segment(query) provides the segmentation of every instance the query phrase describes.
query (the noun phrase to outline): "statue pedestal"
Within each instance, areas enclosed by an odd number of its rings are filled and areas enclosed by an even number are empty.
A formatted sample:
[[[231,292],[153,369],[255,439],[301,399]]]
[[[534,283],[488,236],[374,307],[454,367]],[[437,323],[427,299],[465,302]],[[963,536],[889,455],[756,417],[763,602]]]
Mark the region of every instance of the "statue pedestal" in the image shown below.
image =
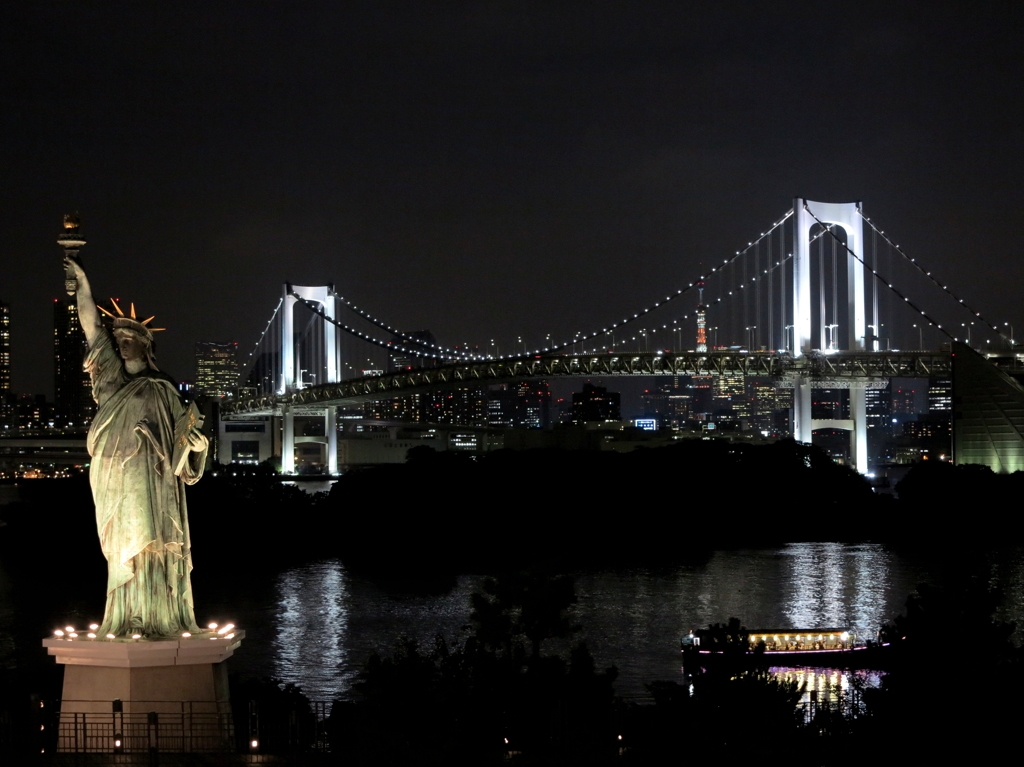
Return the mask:
[[[228,750],[233,731],[225,660],[240,646],[244,631],[235,631],[230,638],[207,633],[188,638],[152,641],[49,638],[42,641],[49,654],[65,666],[58,745],[59,751],[123,752],[146,750],[193,751]]]

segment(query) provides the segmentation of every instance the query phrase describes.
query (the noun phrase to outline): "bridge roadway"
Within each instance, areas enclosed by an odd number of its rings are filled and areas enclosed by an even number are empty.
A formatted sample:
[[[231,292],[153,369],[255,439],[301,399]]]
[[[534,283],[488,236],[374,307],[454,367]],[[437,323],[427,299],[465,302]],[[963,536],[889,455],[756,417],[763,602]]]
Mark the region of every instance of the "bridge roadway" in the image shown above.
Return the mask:
[[[799,357],[777,352],[751,352],[730,350],[707,352],[638,352],[537,356],[458,363],[429,368],[423,368],[312,386],[277,395],[242,397],[221,402],[222,415],[265,415],[280,414],[284,405],[296,413],[306,409],[322,412],[323,407],[347,405],[433,390],[504,383],[533,378],[682,375],[692,376],[738,374],[776,379],[780,387],[792,387],[802,380],[808,380],[814,388],[882,388],[892,377],[941,377],[951,375],[952,359],[949,351],[843,351],[832,353],[813,352]]]

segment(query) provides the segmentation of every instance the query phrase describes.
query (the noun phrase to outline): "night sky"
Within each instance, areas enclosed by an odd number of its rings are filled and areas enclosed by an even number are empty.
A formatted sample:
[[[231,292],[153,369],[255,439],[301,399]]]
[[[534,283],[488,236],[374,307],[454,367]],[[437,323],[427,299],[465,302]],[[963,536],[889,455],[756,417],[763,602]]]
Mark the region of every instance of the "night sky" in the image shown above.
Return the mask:
[[[82,254],[98,297],[119,296],[170,329],[159,337],[158,362],[178,379],[193,376],[192,345],[196,340],[235,340],[250,349],[287,281],[301,284],[335,283],[340,292],[402,329],[431,329],[443,344],[563,336],[620,318],[694,279],[701,265],[722,260],[776,220],[798,195],[821,200],[864,200],[864,211],[993,320],[1023,323],[1019,235],[1023,162],[1021,4],[856,4],[592,2],[250,2],[242,3],[9,3],[0,14],[0,298],[12,305],[14,389],[52,394],[52,299],[62,294],[63,276],[56,239],[64,212],[80,211],[88,244]]]

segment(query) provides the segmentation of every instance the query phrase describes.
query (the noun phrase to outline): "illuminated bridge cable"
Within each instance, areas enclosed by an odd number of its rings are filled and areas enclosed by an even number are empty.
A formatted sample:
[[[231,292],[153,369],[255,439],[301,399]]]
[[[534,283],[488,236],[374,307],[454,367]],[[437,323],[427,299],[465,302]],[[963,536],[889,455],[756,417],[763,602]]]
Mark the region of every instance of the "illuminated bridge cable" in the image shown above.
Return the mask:
[[[696,282],[691,282],[685,287],[678,289],[674,294],[670,294],[663,299],[620,321],[588,334],[578,335],[569,340],[530,352],[526,355],[517,355],[502,357],[497,359],[514,359],[518,356],[526,356],[543,353],[551,354],[562,351],[577,344],[583,343],[613,332],[617,329],[635,322],[659,307],[671,302],[692,290],[697,284],[705,279],[705,275],[701,275]],[[712,268],[707,274],[716,274],[747,254],[754,246],[781,226],[794,214],[792,209],[786,213],[755,241],[748,242],[748,246],[736,252],[734,256],[723,260],[722,264]],[[637,340],[635,335],[632,340]]]
[[[485,355],[472,355],[414,339],[380,319],[374,317],[335,292],[331,293],[353,312],[377,327],[400,337],[410,339],[417,348],[409,348],[380,340],[326,316],[321,309],[316,308],[298,296],[294,296],[309,309],[354,337],[383,348],[403,350],[418,356],[442,359],[514,360],[545,353],[549,354],[559,352],[577,344],[584,346],[586,342],[608,334],[613,334],[615,330],[635,322],[656,309],[687,293],[694,287],[696,283],[691,283],[682,288],[629,317],[591,333],[580,334],[559,344],[519,354],[492,357]],[[748,242],[747,248],[737,251],[735,255],[709,271],[708,275],[720,273],[728,266],[735,266],[736,261],[744,257],[765,238],[769,237],[793,215],[793,211],[789,210],[755,241]],[[439,353],[424,353],[423,346],[435,349]],[[635,335],[631,340],[638,340]]]
[[[417,339],[407,333],[398,330],[390,324],[371,315],[355,305],[336,292],[332,290],[331,295],[338,300],[347,308],[377,327],[400,337],[407,339],[411,342],[421,346],[426,346],[437,350],[442,353],[457,356],[464,356],[479,359],[485,359],[484,355],[467,355],[446,347]]]
[[[792,260],[792,253],[787,254],[774,263],[770,262],[771,255],[769,251],[769,267],[765,269],[759,269],[759,273],[751,278],[745,283],[733,283],[731,289],[727,285],[720,288],[720,293],[718,297],[708,301],[708,306],[715,306],[727,301],[731,297],[742,297],[746,295],[748,287],[757,291],[758,281],[768,281],[768,292],[770,297],[773,283],[772,275],[776,271],[782,269],[783,273],[780,283],[781,299],[781,312],[784,319],[786,306],[785,291],[786,286],[784,270],[786,263]],[[822,239],[825,235],[833,235],[834,224],[823,224],[822,228],[813,236],[809,240],[809,246],[818,241],[820,251],[824,243]],[[773,312],[773,303],[769,300],[768,309],[770,319]],[[785,342],[785,327],[783,327],[783,346]],[[821,310],[823,318],[825,309],[823,303]],[[820,294],[824,303],[823,287]],[[819,253],[819,258],[823,259],[823,251]],[[773,320],[769,319],[769,325],[773,327]],[[833,285],[833,294],[838,288]],[[681,319],[689,319],[686,314]],[[756,314],[760,318],[760,309]],[[784,251],[784,244],[779,247]]]
[[[932,276],[931,272],[926,271],[915,259],[910,257],[890,238],[873,224],[870,218],[864,216],[862,211],[858,210],[864,220],[871,228],[874,233],[883,238],[887,244],[903,257],[908,263],[935,285],[948,295],[958,304],[987,326],[1000,337],[1009,342],[1011,341],[998,327],[988,320],[945,285]]]
[[[872,279],[871,284],[872,293],[873,329],[873,345],[875,351],[879,345],[878,336],[880,335],[879,330],[879,314],[878,291],[878,282]],[[878,262],[877,245],[877,233],[873,228],[872,235],[872,270],[877,271]]]
[[[831,235],[846,252],[864,266],[884,286],[888,287],[890,292],[903,300],[905,304],[926,320],[931,325],[935,327],[952,340],[956,339],[935,320],[906,296],[883,276],[870,269],[863,259],[858,256],[830,230]],[[824,227],[824,223],[811,211],[809,206],[805,204],[804,208],[817,223]]]
[[[252,359],[259,349],[262,342],[268,331],[272,331],[272,323],[274,322],[283,303],[283,298],[278,301],[273,311],[271,316],[261,334],[254,347],[253,351],[248,354],[248,359]],[[239,372],[238,386],[242,386],[244,382],[244,377],[248,375],[251,371],[251,366]]]
[[[777,348],[788,349],[787,341],[786,314],[786,308],[787,284],[786,276],[787,270],[784,265],[785,261],[783,255],[786,251],[785,242],[785,231],[783,228],[780,232],[780,257],[777,265],[781,268],[780,283],[780,323],[782,331],[781,338],[781,345]]]
[[[556,353],[578,344],[585,348],[586,342],[608,334],[614,334],[615,330],[635,322],[656,309],[687,293],[694,287],[695,283],[689,283],[686,287],[679,289],[665,298],[622,320],[590,333],[579,334],[563,342],[539,349],[518,354],[491,357],[487,355],[471,355],[437,345],[415,341],[418,346],[427,346],[440,352],[439,354],[425,354],[419,350],[413,350],[412,353],[441,359],[445,358],[511,360],[533,356],[542,353]],[[709,275],[721,272],[726,266],[735,265],[735,261],[742,258],[762,241],[765,237],[769,237],[793,215],[793,210],[786,213],[755,241],[749,242],[747,247],[737,252],[732,258],[724,259],[722,264],[711,269]],[[374,317],[335,292],[332,294],[352,311],[379,328],[404,338],[410,338],[407,334],[403,333],[384,321]],[[400,348],[393,344],[389,345],[331,319],[317,312],[343,330],[363,340],[390,348]],[[634,335],[631,340],[638,340]],[[311,311],[317,310],[310,306]]]
[[[320,303],[309,301],[293,292],[289,293],[303,306],[326,321],[349,334],[361,340],[384,349],[400,351],[422,357],[428,357],[438,359],[464,361],[468,359],[467,355],[457,355],[435,354],[426,352],[421,349],[411,348],[391,342],[386,342],[362,332],[326,315]]]

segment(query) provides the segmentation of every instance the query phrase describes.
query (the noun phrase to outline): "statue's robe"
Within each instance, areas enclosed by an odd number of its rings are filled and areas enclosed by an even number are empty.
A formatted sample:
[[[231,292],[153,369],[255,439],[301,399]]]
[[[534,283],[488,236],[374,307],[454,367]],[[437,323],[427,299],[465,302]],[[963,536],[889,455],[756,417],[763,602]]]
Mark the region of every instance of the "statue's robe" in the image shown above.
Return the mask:
[[[97,633],[123,636],[138,633],[148,637],[175,637],[186,631],[197,631],[190,580],[191,554],[184,485],[200,480],[207,451],[191,453],[179,478],[172,472],[171,461],[173,450],[175,423],[185,410],[172,379],[152,367],[135,374],[128,373],[108,331],[102,330],[88,356],[84,366],[90,375],[98,410],[89,431],[90,478],[102,551],[108,562],[107,598],[103,624]]]

